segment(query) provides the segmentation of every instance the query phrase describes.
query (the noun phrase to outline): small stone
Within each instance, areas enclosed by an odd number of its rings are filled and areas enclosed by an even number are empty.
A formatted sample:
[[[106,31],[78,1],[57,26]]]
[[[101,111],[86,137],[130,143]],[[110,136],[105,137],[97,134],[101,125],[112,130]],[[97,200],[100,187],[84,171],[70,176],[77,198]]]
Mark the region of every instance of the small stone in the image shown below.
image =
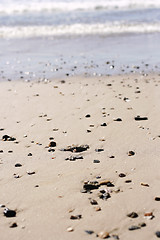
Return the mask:
[[[160,231],[156,231],[155,235],[159,238],[160,238]]]
[[[126,180],[125,183],[131,183],[133,181],[131,180]]]
[[[148,117],[142,117],[138,116],[134,118],[136,121],[147,120],[148,120]]]
[[[149,184],[145,183],[141,183],[142,186],[149,187]]]
[[[93,160],[93,163],[100,163],[100,160]]]
[[[71,227],[68,227],[67,230],[67,232],[73,232],[75,230]]]
[[[87,190],[88,191],[92,190],[100,188],[99,187],[99,185],[98,184],[86,183],[83,185],[83,189]]]
[[[4,204],[0,204],[0,208],[4,208],[6,206]]]
[[[32,156],[32,153],[29,153],[28,156]]]
[[[112,236],[114,239],[119,240],[119,236],[117,235],[112,235]]]
[[[96,152],[101,152],[105,150],[100,148],[99,149],[95,149]]]
[[[92,131],[88,129],[87,128],[87,133],[90,133]]]
[[[18,226],[17,223],[16,224],[15,222],[11,224],[10,227],[10,228],[14,228]]]
[[[102,194],[102,191],[99,195],[99,198],[105,200],[109,199],[110,197],[111,199],[111,195],[107,192],[104,191]]]
[[[75,220],[83,218],[82,217],[82,215],[71,215],[70,218],[71,220]]]
[[[88,114],[84,117],[89,118],[92,116],[89,114]]]
[[[105,126],[104,127],[108,125],[106,123],[102,123],[101,126]]]
[[[89,230],[85,230],[86,233],[90,235],[92,235],[94,232],[95,231]]]
[[[140,229],[140,227],[138,226],[134,226],[134,225],[130,227],[127,229],[131,231]]]
[[[49,147],[56,147],[56,142],[52,141],[49,143]]]
[[[127,216],[131,218],[137,218],[138,216],[139,215],[135,212],[132,212],[127,215]]]
[[[160,201],[160,197],[155,197],[155,201]]]
[[[134,151],[129,151],[128,154],[128,156],[132,156],[136,154],[135,153]]]
[[[95,206],[95,211],[101,211],[101,207],[97,206],[96,208]]]
[[[27,171],[27,174],[30,175],[34,175],[35,173],[35,171],[30,172],[32,171]]]
[[[115,158],[115,156],[111,155],[113,156],[109,156],[109,158]]]
[[[102,238],[100,239],[105,239],[110,237],[109,233],[105,231],[100,231],[102,232],[98,233],[98,237]]]
[[[51,148],[50,149],[49,147],[48,152],[55,152],[55,149]]]
[[[90,203],[93,205],[98,205],[98,202],[96,200],[92,199],[90,199]]]
[[[107,180],[102,180],[104,181],[100,181],[99,183],[100,187],[102,185],[106,185],[108,187],[114,187],[114,184],[111,182]]]
[[[114,119],[114,121],[118,121],[119,122],[123,120],[120,118],[116,118],[118,119]]]
[[[3,213],[5,216],[10,218],[11,217],[15,217],[16,215],[16,211],[8,209],[9,208],[5,208],[3,212]]]
[[[68,148],[63,148],[59,150],[62,151],[69,151],[77,153],[78,152],[82,152],[87,150],[88,148],[89,150],[89,145],[74,145],[70,146],[66,147]]]
[[[142,222],[144,223],[139,223],[138,226],[141,227],[146,227],[146,223]]]
[[[15,167],[21,167],[23,166],[19,163],[15,164]]]
[[[119,177],[124,178],[122,177],[126,177],[126,174],[122,173],[121,174],[120,172]]]
[[[3,150],[0,150],[0,153],[3,153]]]

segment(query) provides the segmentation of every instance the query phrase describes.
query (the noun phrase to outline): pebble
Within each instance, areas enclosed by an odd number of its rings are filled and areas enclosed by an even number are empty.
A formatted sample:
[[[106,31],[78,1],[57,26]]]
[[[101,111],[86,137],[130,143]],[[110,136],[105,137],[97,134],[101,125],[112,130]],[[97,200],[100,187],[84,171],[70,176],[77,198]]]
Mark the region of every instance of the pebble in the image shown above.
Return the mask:
[[[145,183],[141,183],[142,186],[149,187],[149,184]]]
[[[35,171],[30,172],[32,171],[27,171],[27,174],[30,175],[34,175],[35,173]]]
[[[0,204],[0,208],[4,208],[6,206],[4,204]]]
[[[160,201],[160,197],[155,197],[155,201]]]
[[[83,189],[87,191],[94,190],[94,189],[98,189],[99,187],[99,185],[97,184],[86,183],[83,185]]]
[[[23,166],[19,163],[15,164],[15,167],[21,167]]]
[[[148,117],[142,117],[138,116],[134,118],[136,121],[147,120],[148,120]]]
[[[100,239],[105,239],[110,237],[109,233],[105,231],[100,231],[102,232],[98,233],[98,237],[102,238]]]
[[[89,114],[88,114],[84,117],[89,118],[92,116]]]
[[[52,141],[49,143],[49,147],[56,147],[56,142]]]
[[[95,231],[89,230],[85,230],[86,233],[90,235],[92,235],[94,232]]]
[[[160,238],[160,231],[156,231],[155,235],[159,238]]]
[[[100,163],[100,160],[93,160],[93,163]]]
[[[100,181],[99,183],[100,187],[102,185],[106,185],[108,187],[114,187],[114,184],[111,182],[107,180],[102,180],[104,181]]]
[[[90,199],[90,203],[93,205],[98,205],[98,202],[96,200],[92,199]]]
[[[95,211],[101,211],[101,207],[97,206],[96,208],[95,206]]]
[[[16,211],[8,209],[9,208],[5,208],[3,212],[3,214],[7,217],[15,217],[16,215]]]
[[[136,154],[135,153],[134,151],[129,151],[128,154],[128,156],[132,156]]]
[[[18,226],[16,222],[15,222],[11,224],[10,227],[10,228],[14,228]]]
[[[71,220],[75,220],[83,218],[82,217],[82,215],[71,215],[70,218]]]
[[[101,126],[107,126],[107,124],[106,123],[102,123]]]
[[[75,230],[71,227],[68,227],[67,230],[67,232],[73,232]]]
[[[100,148],[99,149],[95,149],[96,152],[101,152],[105,150]]]
[[[114,119],[114,121],[118,121],[119,122],[123,120],[120,118],[116,118],[118,119]]]
[[[126,174],[122,173],[121,174],[120,172],[119,177],[124,178],[122,177],[126,177]]]
[[[134,225],[130,227],[127,229],[131,231],[140,229],[140,226],[134,226]]]
[[[29,153],[28,156],[32,156],[32,153]]]
[[[138,216],[139,215],[135,212],[132,212],[126,215],[129,217],[132,218],[137,218]]]

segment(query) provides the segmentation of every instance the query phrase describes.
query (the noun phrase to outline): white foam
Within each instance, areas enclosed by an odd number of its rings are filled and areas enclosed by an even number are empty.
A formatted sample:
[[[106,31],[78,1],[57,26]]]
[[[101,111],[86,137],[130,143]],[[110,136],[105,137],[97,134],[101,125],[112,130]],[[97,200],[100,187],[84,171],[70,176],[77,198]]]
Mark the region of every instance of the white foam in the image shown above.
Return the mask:
[[[160,23],[149,24],[145,23],[140,23],[142,24],[137,23],[127,24],[116,22],[112,23],[98,24],[76,24],[70,25],[48,26],[29,26],[21,27],[23,26],[7,27],[0,27],[0,37],[3,38],[26,38],[37,37],[58,36],[66,36],[87,35],[106,35],[113,34],[134,33],[149,33],[160,32]]]
[[[31,12],[56,11],[56,10],[61,11],[69,11],[82,10],[86,10],[113,9],[127,9],[146,8],[160,8],[160,0],[143,0],[145,1],[139,0],[87,0],[58,0],[60,1],[54,0],[34,0],[30,1],[24,0],[5,0],[1,0],[0,5],[0,13],[7,14],[9,14]]]

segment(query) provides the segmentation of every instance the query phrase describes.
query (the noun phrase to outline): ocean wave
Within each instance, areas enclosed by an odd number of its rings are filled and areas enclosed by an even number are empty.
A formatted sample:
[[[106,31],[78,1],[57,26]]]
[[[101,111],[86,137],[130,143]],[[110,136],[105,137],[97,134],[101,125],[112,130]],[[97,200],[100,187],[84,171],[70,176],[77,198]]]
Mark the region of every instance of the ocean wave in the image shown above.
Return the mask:
[[[132,33],[149,33],[160,32],[160,23],[154,23],[150,24],[144,23],[136,23],[128,24],[116,22],[112,23],[98,24],[76,24],[70,25],[48,26],[24,26],[4,27],[6,26],[0,27],[0,38],[6,38],[10,39],[15,38],[26,38],[39,37],[63,36],[94,35],[111,35],[115,34]]]
[[[153,8],[160,8],[160,1],[158,0],[147,0],[143,1],[137,0],[98,0],[100,1],[94,0],[85,0],[87,1],[81,0],[74,0],[58,1],[58,2],[54,0],[50,1],[36,0],[30,1],[30,2],[25,0],[21,1],[15,0],[14,2],[13,0],[7,1],[2,0],[0,4],[0,13],[3,14],[22,14],[31,12],[58,11],[74,11],[79,10],[83,11],[92,10],[104,10],[102,9],[109,10],[113,10],[118,9],[116,10],[127,9],[132,9]]]

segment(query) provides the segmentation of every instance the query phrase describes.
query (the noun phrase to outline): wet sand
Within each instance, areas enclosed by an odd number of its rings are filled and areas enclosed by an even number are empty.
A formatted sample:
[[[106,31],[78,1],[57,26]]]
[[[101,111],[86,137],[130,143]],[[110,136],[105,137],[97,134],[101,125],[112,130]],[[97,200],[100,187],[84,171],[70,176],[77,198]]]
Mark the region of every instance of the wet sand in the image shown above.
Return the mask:
[[[160,76],[156,74],[143,75],[135,74],[129,75],[88,78],[77,77],[45,82],[33,82],[13,81],[0,83],[0,100],[1,104],[0,113],[0,202],[0,223],[1,239],[5,240],[12,239],[30,240],[35,239],[53,239],[70,240],[107,238],[116,239],[141,239],[149,240],[158,238],[155,233],[160,230],[160,191],[159,186],[160,178],[159,173],[160,163],[159,159],[160,127],[159,121],[160,111]],[[9,213],[8,209],[14,211]]]

